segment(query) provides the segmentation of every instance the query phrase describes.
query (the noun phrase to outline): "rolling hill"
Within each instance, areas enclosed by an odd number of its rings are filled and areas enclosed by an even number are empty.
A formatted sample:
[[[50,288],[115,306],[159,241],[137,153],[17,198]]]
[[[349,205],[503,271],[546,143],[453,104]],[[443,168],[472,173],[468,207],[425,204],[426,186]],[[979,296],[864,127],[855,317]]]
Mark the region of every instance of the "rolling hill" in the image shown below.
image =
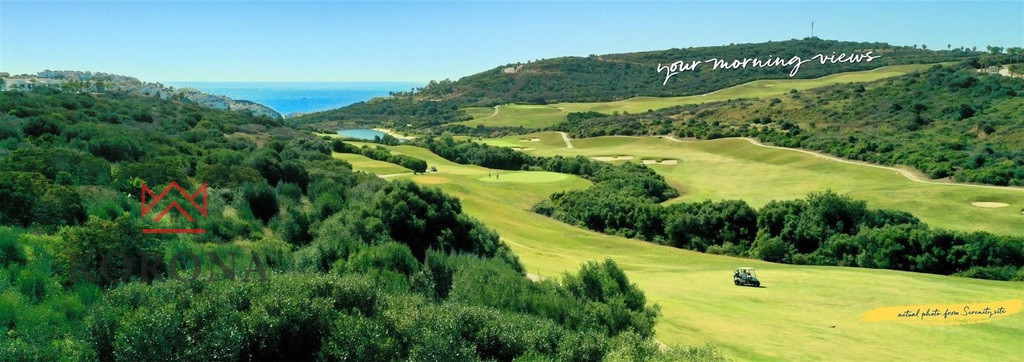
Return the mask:
[[[1024,79],[978,73],[970,65],[933,66],[906,74],[861,84],[832,84],[812,89],[790,90],[768,95],[751,90],[738,93],[731,100],[678,106],[657,111],[615,115],[607,113],[578,114],[551,128],[581,137],[612,135],[659,135],[670,134],[683,138],[709,139],[740,136],[753,137],[774,145],[811,149],[851,159],[889,165],[906,165],[922,171],[931,178],[951,178],[958,181],[1002,185],[1024,185],[1024,125],[1019,121],[1024,115]],[[579,110],[599,109],[593,106]],[[787,84],[777,84],[786,90]]]
[[[792,67],[741,67],[734,69],[715,69],[710,65],[688,72],[680,72],[664,85],[665,72],[659,72],[658,67],[681,61],[707,61],[713,58],[729,61],[750,58],[762,59],[799,57],[806,61],[817,55],[847,54],[871,52],[878,57],[871,61],[820,64],[813,62],[805,64],[793,78],[810,79],[842,72],[867,70],[889,65],[935,63],[965,59],[980,54],[969,50],[932,51],[882,43],[854,42],[806,38],[800,40],[654,51],[582,57],[565,57],[504,65],[454,81],[431,82],[428,86],[414,93],[402,93],[341,108],[297,117],[290,121],[300,124],[320,123],[353,124],[414,125],[417,129],[472,119],[466,112],[458,109],[465,107],[488,107],[510,103],[545,104],[555,102],[589,102],[621,100],[641,96],[680,96],[702,94],[760,79],[789,79]]]
[[[472,107],[465,109],[474,119],[456,123],[467,126],[545,128],[557,125],[567,120],[568,113],[597,112],[608,114],[619,113],[642,113],[676,106],[726,101],[731,99],[782,96],[794,90],[803,91],[815,88],[839,84],[869,82],[907,74],[911,72],[927,69],[930,65],[924,64],[886,66],[870,70],[839,73],[812,79],[787,79],[757,80],[699,95],[668,97],[637,97],[611,102],[570,102],[542,105],[511,104],[499,105],[494,108]]]
[[[1024,319],[1014,316],[968,325],[938,326],[896,321],[865,322],[860,317],[873,309],[903,305],[1012,301],[1020,305],[1020,282],[1000,282],[885,270],[855,268],[785,265],[747,259],[699,253],[583,230],[531,212],[529,208],[552,192],[589,187],[589,182],[574,176],[555,178],[544,172],[497,170],[453,163],[417,146],[392,146],[391,151],[421,158],[440,169],[438,173],[405,176],[421,184],[438,187],[460,198],[466,211],[497,230],[522,260],[528,272],[552,280],[585,261],[614,258],[660,308],[663,314],[656,328],[656,339],[668,344],[698,345],[710,341],[720,345],[728,357],[748,360],[839,359],[859,360],[924,358],[929,359],[984,360],[1015,358],[1018,350],[1016,336],[1024,331]],[[733,286],[729,280],[732,267],[749,266],[757,268],[766,288],[745,288]],[[487,176],[492,173],[502,173],[498,180]]]
[[[608,136],[572,140],[573,148],[568,150],[557,133],[544,132],[486,140],[482,142],[498,146],[518,148],[531,155],[556,156],[618,157],[620,161],[640,162],[647,159],[648,166],[664,176],[670,185],[681,191],[682,196],[667,202],[697,202],[707,199],[718,200],[741,199],[759,208],[772,200],[800,198],[809,193],[829,189],[868,202],[870,206],[896,209],[910,212],[931,226],[964,231],[985,231],[1005,235],[1024,236],[1024,213],[1024,189],[930,181],[923,175],[909,170],[896,170],[877,167],[866,163],[845,162],[795,150],[765,147],[750,139],[733,138],[704,141],[680,141],[662,137]],[[971,202],[997,202],[1004,205],[1000,207],[977,207]],[[657,164],[655,160],[675,160],[670,164]]]

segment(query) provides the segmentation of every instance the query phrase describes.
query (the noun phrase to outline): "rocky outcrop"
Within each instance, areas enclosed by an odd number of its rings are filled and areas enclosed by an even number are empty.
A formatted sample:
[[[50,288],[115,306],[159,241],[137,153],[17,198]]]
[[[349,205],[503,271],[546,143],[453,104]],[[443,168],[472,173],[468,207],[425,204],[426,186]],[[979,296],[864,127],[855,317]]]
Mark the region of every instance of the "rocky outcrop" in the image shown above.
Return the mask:
[[[173,97],[214,109],[237,111],[247,111],[257,116],[265,116],[277,119],[283,119],[282,115],[270,108],[261,104],[246,100],[236,100],[226,96],[205,93],[193,88],[180,88],[166,87],[160,83],[144,82],[133,77],[99,72],[77,71],[58,71],[46,70],[33,75],[25,75],[9,76],[5,74],[0,83],[2,90],[30,90],[39,86],[58,87],[72,91],[96,93],[113,92],[127,92],[142,95],[159,97],[165,99]]]
[[[209,108],[224,110],[239,111],[247,111],[257,116],[264,115],[276,119],[283,119],[282,115],[268,107],[258,103],[246,100],[236,100],[226,96],[205,93],[193,88],[174,89],[173,94],[179,95],[182,99],[202,105]]]

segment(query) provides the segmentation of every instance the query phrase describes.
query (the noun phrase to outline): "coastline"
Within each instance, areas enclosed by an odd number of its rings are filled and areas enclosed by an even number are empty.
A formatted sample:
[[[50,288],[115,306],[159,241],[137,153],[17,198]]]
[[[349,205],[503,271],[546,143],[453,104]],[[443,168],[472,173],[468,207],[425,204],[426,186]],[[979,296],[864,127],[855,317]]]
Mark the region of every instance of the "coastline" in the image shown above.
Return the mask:
[[[413,140],[417,137],[413,136],[408,136],[402,135],[393,130],[384,128],[373,128],[373,130],[385,133],[399,139],[409,141],[409,140]]]

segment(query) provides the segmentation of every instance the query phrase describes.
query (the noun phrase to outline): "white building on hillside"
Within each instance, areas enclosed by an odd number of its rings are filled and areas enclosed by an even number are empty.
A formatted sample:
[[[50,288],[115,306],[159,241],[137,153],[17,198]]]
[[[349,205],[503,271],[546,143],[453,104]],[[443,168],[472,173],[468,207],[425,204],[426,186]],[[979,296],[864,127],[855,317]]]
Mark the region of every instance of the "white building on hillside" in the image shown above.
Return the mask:
[[[17,90],[18,91],[30,91],[38,87],[53,86],[58,86],[63,83],[63,80],[57,79],[35,78],[37,77],[26,78],[20,77],[18,78],[2,78],[2,86],[0,90],[7,91]]]

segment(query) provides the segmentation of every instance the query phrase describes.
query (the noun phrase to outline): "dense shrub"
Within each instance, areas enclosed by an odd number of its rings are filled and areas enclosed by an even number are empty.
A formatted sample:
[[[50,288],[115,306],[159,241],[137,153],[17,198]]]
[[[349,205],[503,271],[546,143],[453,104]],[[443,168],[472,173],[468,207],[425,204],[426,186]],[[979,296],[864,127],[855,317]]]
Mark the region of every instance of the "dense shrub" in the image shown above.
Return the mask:
[[[254,217],[260,220],[265,224],[279,211],[279,205],[275,191],[272,187],[265,182],[251,183],[242,186],[241,197]]]
[[[41,174],[32,172],[8,171],[0,171],[0,224],[23,226],[37,224],[48,227],[79,224],[87,218],[80,194],[75,190],[66,186],[53,184]]]

